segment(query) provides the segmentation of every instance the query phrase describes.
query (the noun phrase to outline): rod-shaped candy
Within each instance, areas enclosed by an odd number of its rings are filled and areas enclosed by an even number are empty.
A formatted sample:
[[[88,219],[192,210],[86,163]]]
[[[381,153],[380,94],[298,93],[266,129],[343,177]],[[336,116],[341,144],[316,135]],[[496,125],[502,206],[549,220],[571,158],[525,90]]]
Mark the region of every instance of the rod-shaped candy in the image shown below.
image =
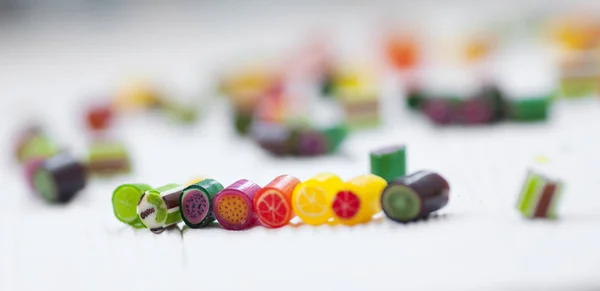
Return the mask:
[[[436,173],[425,171],[421,171],[398,179],[389,183],[382,193],[381,200],[381,205],[386,216],[395,221],[400,222],[407,222],[423,218],[445,206],[449,200],[449,184],[443,177]]]
[[[331,206],[334,218],[341,223],[347,225],[355,225],[361,223],[365,223],[371,220],[373,215],[380,211],[380,196],[387,183],[383,178],[372,174],[366,174],[354,178],[347,181],[340,190],[334,195]]]
[[[40,194],[46,201],[53,202],[65,203],[71,200],[79,191],[85,187],[87,176],[84,165],[77,160],[67,152],[62,153],[44,160],[41,166],[37,167],[33,176],[34,185],[36,192]]]
[[[180,205],[182,218],[186,225],[192,228],[199,228],[207,225],[215,221],[215,217],[213,213],[212,205],[212,201],[216,194],[224,189],[223,188],[222,184],[213,179],[204,179],[188,186],[184,189],[180,197]]]
[[[395,146],[391,146],[375,150],[370,153],[370,167],[371,173],[381,177],[389,182],[406,175],[406,147],[403,145],[397,145]]]
[[[291,199],[294,189],[301,181],[292,175],[282,175],[277,177],[256,193],[253,200],[254,210],[258,218],[263,225],[270,228],[278,228],[287,225],[293,216],[293,209],[291,203]]]
[[[135,228],[144,228],[145,226],[141,221],[137,213],[137,206],[143,193],[153,188],[150,185],[138,183],[133,184],[124,184],[117,187],[113,192],[112,199],[113,209],[115,216],[118,220]]]
[[[292,195],[292,206],[295,214],[299,216],[305,224],[318,225],[325,223],[332,217],[331,204],[332,197],[342,188],[344,183],[337,175],[330,173],[321,173],[297,185]]]
[[[213,199],[213,211],[217,220],[222,227],[229,230],[243,230],[251,227],[255,222],[255,217],[253,209],[253,199],[255,194],[262,188],[250,180],[241,179],[219,192]]]
[[[181,193],[185,187],[178,184],[169,184],[158,188],[147,190],[141,197],[137,206],[137,213],[143,225],[154,233],[158,234],[163,232],[167,228],[181,221],[181,215],[179,202]]]

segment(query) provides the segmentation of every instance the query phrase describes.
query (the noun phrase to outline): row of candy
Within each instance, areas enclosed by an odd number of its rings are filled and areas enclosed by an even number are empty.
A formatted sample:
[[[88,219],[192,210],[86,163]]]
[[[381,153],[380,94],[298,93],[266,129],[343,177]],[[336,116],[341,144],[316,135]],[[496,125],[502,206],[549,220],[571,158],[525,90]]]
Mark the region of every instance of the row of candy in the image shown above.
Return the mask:
[[[453,124],[463,124],[467,125],[488,124],[504,120],[527,121],[542,121],[546,119],[548,115],[549,107],[551,103],[551,96],[535,96],[513,100],[506,99],[502,91],[495,86],[487,86],[473,96],[455,96],[447,97],[431,95],[424,91],[417,89],[410,90],[406,97],[406,102],[409,108],[421,111],[424,114],[433,122],[440,125]]]
[[[136,228],[147,228],[158,234],[182,221],[190,228],[199,228],[212,224],[215,220],[224,228],[230,230],[242,230],[250,228],[257,222],[268,228],[279,228],[288,224],[296,214],[305,224],[316,225],[335,222],[349,226],[369,222],[373,216],[383,210],[386,216],[397,222],[408,222],[423,218],[445,206],[449,199],[449,184],[441,175],[432,172],[422,171],[397,179],[389,183],[381,177],[371,174],[362,175],[344,182],[333,173],[321,173],[303,182],[291,175],[280,175],[263,187],[246,179],[241,179],[226,187],[214,179],[205,179],[187,186],[171,184],[152,189],[148,184],[127,184],[117,187],[112,195],[113,210],[119,220]]]

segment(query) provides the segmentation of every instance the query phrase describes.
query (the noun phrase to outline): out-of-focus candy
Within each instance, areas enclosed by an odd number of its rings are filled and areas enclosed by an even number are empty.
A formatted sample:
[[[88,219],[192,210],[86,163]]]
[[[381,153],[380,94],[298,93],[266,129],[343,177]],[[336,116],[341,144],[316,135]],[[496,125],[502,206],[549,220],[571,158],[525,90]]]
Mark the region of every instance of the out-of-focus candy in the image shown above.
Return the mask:
[[[420,49],[418,44],[415,38],[407,36],[396,36],[388,38],[386,46],[386,54],[389,61],[395,68],[403,70],[415,68],[414,67],[418,64],[420,56]]]
[[[167,228],[175,225],[182,220],[181,215],[179,199],[184,187],[178,184],[169,184],[158,188],[147,190],[141,197],[137,205],[137,213],[143,225],[155,234],[160,234]]]
[[[493,45],[493,40],[489,37],[478,36],[468,40],[465,45],[464,50],[464,57],[466,61],[470,62],[474,62],[479,61],[483,59],[488,56],[493,48],[494,44]]]
[[[104,130],[109,127],[112,121],[113,115],[112,107],[109,105],[102,105],[100,106],[96,106],[89,108],[86,117],[87,124],[88,128],[94,131]]]
[[[293,216],[293,209],[291,203],[291,199],[294,189],[301,181],[290,175],[282,175],[277,177],[256,193],[253,200],[254,209],[257,216],[261,223],[267,227],[272,228],[278,228],[287,225]]]
[[[346,116],[346,122],[348,126],[354,129],[366,128],[378,125],[380,121],[379,95],[375,88],[370,86],[364,85],[365,86],[349,87],[341,87],[336,90],[336,95],[341,104],[344,109]]]
[[[223,190],[223,186],[217,181],[212,179],[205,179],[197,183],[187,186],[183,191],[180,197],[180,205],[182,218],[186,225],[192,228],[199,228],[210,224],[215,221],[215,217],[213,213],[212,203],[213,199],[217,193]]]
[[[70,201],[79,191],[85,187],[87,178],[85,166],[67,152],[63,152],[45,160],[35,171],[33,175],[34,184],[36,192],[40,194],[45,200],[50,202],[65,203]]]
[[[406,175],[406,147],[403,145],[393,146],[387,147],[370,152],[370,170],[372,174],[379,176],[386,180],[388,182],[390,182]]]
[[[288,127],[283,124],[268,122],[258,122],[253,125],[252,132],[252,138],[257,142],[259,146],[273,154],[278,156],[292,154],[296,152],[299,136],[299,131],[292,128]]]
[[[137,210],[137,206],[143,193],[153,188],[149,185],[145,184],[137,184],[124,184],[117,187],[113,192],[112,199],[113,209],[115,216],[118,220],[135,228],[145,228],[138,215]]]
[[[588,97],[596,95],[600,92],[598,85],[600,81],[600,52],[596,50],[589,51],[580,51],[567,53],[563,55],[560,61],[560,89],[559,96],[565,98],[573,98]]]
[[[547,178],[533,171],[529,171],[525,182],[521,191],[517,205],[517,209],[524,217],[531,218],[548,218],[553,219],[557,218],[556,210],[563,186],[561,182],[555,181]]]
[[[343,181],[337,176],[331,173],[321,173],[303,182],[296,187],[292,195],[292,206],[296,214],[301,218],[304,223],[312,225],[319,225],[327,222],[332,217],[331,204],[332,198],[344,185]]]
[[[18,138],[15,148],[15,155],[18,161],[22,163],[31,158],[46,158],[54,155],[58,152],[58,148],[51,139],[47,137],[40,127],[35,126],[27,128],[25,131],[24,130]]]
[[[426,217],[431,213],[440,209],[448,203],[449,197],[449,185],[447,181],[438,174],[426,171],[421,171],[398,179],[389,183],[383,191],[381,198],[381,205],[386,216],[395,221],[404,223]]]
[[[148,84],[143,82],[132,82],[120,90],[117,94],[112,104],[118,109],[125,110],[143,110],[157,107],[160,102],[159,94],[156,89],[152,87]]]
[[[326,152],[330,153],[334,152],[338,150],[340,146],[346,138],[348,134],[348,127],[344,124],[339,124],[324,128],[320,130],[324,136],[327,143]]]
[[[408,87],[406,92],[405,99],[406,106],[410,109],[420,109],[422,105],[425,98],[425,93],[417,86],[413,85]]]
[[[89,147],[88,160],[88,168],[91,174],[110,175],[123,174],[130,173],[131,169],[129,155],[125,146],[121,142],[107,141],[99,141],[94,143]]]
[[[481,97],[475,97],[464,101],[459,105],[457,116],[458,122],[469,125],[486,124],[492,122],[494,118],[494,109],[492,101]]]
[[[533,121],[546,120],[548,113],[549,106],[550,102],[550,98],[544,96],[542,97],[538,97],[522,99],[512,100],[508,102],[507,107],[508,115],[510,119],[518,121]]]
[[[47,158],[39,157],[35,157],[27,160],[24,165],[24,173],[25,179],[31,190],[35,190],[34,177],[35,174],[38,169],[43,165],[44,161]]]
[[[168,100],[162,100],[160,106],[161,109],[167,117],[170,120],[176,123],[183,124],[190,124],[195,122],[198,118],[198,110],[195,105],[187,105],[178,103],[174,101]]]
[[[345,225],[355,225],[361,223],[365,223],[371,220],[372,216],[381,211],[380,202],[380,196],[383,189],[387,186],[387,182],[381,177],[371,174],[366,174],[354,178],[347,181],[340,190],[333,197],[331,205],[332,213],[335,219]]]
[[[554,26],[554,36],[563,47],[570,50],[583,50],[595,47],[600,41],[600,24],[596,19],[580,15],[576,17],[562,19]]]
[[[446,125],[452,123],[455,114],[453,106],[451,102],[447,100],[440,98],[436,98],[434,99],[428,99],[424,102],[423,107],[423,111],[428,118],[435,123],[441,125]]]
[[[260,186],[246,179],[241,179],[219,192],[213,199],[213,211],[217,220],[222,227],[229,230],[243,230],[251,227],[255,222],[256,218],[253,209],[253,199],[255,195],[261,188]]]

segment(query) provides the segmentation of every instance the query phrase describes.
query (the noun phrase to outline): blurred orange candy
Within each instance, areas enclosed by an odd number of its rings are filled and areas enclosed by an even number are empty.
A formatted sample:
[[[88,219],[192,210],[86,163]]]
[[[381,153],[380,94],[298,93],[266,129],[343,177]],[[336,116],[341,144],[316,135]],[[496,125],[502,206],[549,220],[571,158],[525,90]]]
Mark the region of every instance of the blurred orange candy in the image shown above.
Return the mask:
[[[419,46],[417,42],[413,37],[405,36],[392,36],[387,40],[386,47],[386,51],[387,57],[389,61],[395,68],[400,69],[409,69],[414,68],[417,64],[419,60],[419,56],[420,50]]]

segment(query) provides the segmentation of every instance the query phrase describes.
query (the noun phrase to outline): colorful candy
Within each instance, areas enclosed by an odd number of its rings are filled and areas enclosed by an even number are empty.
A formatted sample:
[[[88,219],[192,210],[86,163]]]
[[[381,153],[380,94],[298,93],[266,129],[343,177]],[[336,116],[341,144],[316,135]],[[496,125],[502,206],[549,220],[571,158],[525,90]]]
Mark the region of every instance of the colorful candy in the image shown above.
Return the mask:
[[[101,106],[97,106],[89,108],[89,110],[86,115],[86,119],[88,128],[95,131],[103,130],[109,127],[112,121],[113,115],[113,111],[111,106],[107,105],[103,105]]]
[[[550,102],[550,98],[543,96],[541,97],[529,98],[517,100],[512,100],[508,102],[508,115],[512,120],[523,121],[532,121],[545,120],[548,115],[548,110]]]
[[[131,170],[129,155],[126,148],[122,143],[116,142],[99,141],[94,143],[90,146],[88,157],[88,168],[91,174],[97,174],[108,175],[129,173]]]
[[[253,200],[254,210],[261,223],[267,227],[272,228],[278,228],[287,225],[293,216],[293,210],[291,202],[291,198],[294,190],[301,181],[290,175],[282,175],[277,177],[256,193]]]
[[[48,138],[41,128],[36,126],[33,126],[26,129],[18,138],[15,150],[15,156],[19,162],[24,162],[31,158],[35,158],[39,157],[46,158],[55,155],[58,151],[57,147],[50,138]]]
[[[343,186],[341,190],[336,193],[333,197],[331,205],[332,212],[335,219],[345,225],[355,225],[361,223],[365,223],[371,220],[372,216],[381,210],[380,203],[380,196],[383,189],[387,186],[387,182],[381,177],[371,174],[367,174],[359,176],[347,181]]]
[[[314,225],[319,225],[327,222],[332,216],[331,203],[332,197],[341,190],[344,184],[339,177],[331,173],[321,173],[297,185],[292,195],[292,206],[295,213],[301,218],[304,223]]]
[[[219,192],[213,199],[213,211],[217,220],[223,228],[230,230],[243,230],[251,227],[255,221],[255,217],[253,209],[253,199],[255,195],[261,188],[260,186],[246,179],[241,179]]]
[[[50,202],[67,203],[86,185],[86,170],[83,165],[67,152],[63,152],[59,154],[44,160],[42,164],[36,169],[33,175],[33,179],[36,192],[40,194],[44,199]]]
[[[406,147],[402,144],[397,146],[392,146],[376,150],[370,153],[370,169],[372,174],[379,176],[386,180],[388,182],[395,180],[406,175]]]
[[[203,227],[215,221],[215,217],[213,213],[213,199],[217,193],[223,190],[223,186],[217,181],[212,179],[204,179],[188,186],[184,189],[180,197],[180,205],[182,218],[186,225],[192,228],[198,228]]]
[[[519,196],[517,207],[518,211],[525,217],[530,218],[548,218],[553,219],[557,218],[556,211],[563,187],[561,182],[549,179],[533,171],[529,171],[526,180]]]
[[[381,206],[386,216],[395,221],[404,223],[427,217],[431,213],[440,209],[448,203],[449,197],[449,184],[443,177],[438,174],[427,171],[421,171],[398,179],[389,183],[381,195]]]
[[[114,215],[118,220],[135,228],[145,228],[138,215],[137,210],[137,206],[140,201],[141,196],[147,191],[152,189],[151,185],[143,184],[124,184],[119,186],[113,191],[112,200]]]
[[[143,225],[151,231],[157,234],[161,233],[167,228],[181,221],[181,215],[179,199],[184,187],[177,184],[169,184],[158,188],[147,190],[141,197],[137,205],[137,213]]]

